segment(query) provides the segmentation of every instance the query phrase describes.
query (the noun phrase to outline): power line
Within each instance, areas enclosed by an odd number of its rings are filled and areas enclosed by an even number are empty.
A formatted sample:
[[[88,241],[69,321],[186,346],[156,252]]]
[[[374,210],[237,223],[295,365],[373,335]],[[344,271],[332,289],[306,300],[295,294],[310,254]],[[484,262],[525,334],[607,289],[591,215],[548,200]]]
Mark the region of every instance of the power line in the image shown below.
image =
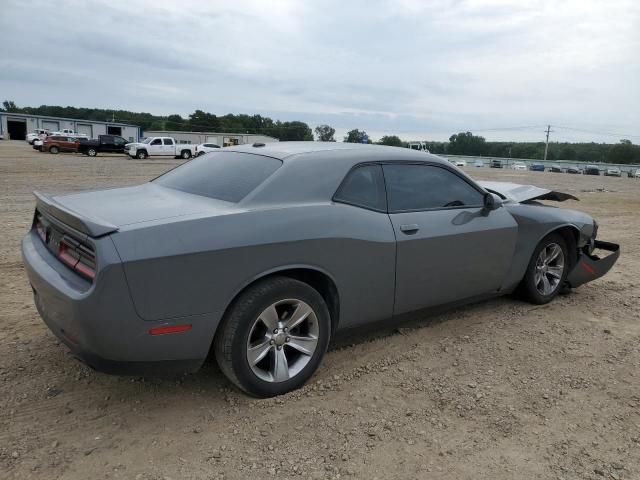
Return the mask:
[[[620,138],[624,138],[631,137],[640,138],[640,135],[628,134],[617,133],[609,132],[596,131],[592,130],[556,125],[556,128],[560,128],[568,130],[576,131],[580,132],[600,135],[604,135],[615,136]]]

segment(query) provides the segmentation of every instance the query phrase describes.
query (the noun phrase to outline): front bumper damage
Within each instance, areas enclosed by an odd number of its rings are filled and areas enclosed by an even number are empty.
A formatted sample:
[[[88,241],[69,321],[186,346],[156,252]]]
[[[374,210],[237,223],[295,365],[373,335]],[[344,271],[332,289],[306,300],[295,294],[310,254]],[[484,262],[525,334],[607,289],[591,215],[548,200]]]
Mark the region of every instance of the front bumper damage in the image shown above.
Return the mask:
[[[567,277],[567,282],[569,286],[574,288],[603,276],[611,269],[618,259],[620,254],[620,246],[617,244],[598,240],[594,240],[590,254],[585,248],[580,254],[577,263]],[[593,254],[595,250],[600,250],[610,252],[607,256],[601,258],[597,254]]]

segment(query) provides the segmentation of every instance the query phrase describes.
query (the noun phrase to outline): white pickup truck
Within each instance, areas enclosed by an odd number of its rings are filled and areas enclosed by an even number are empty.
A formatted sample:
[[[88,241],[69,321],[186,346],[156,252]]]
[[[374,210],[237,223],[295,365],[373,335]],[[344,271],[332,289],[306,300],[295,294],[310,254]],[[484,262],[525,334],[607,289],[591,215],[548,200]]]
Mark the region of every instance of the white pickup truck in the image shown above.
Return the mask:
[[[126,145],[125,153],[133,158],[143,159],[155,156],[171,156],[177,158],[190,159],[195,153],[195,145],[187,144],[178,144],[174,138],[170,137],[147,137],[142,142],[134,143],[130,143]]]
[[[87,138],[89,137],[85,134],[77,133],[73,130],[71,129],[62,129],[62,130],[50,133],[48,133],[48,135],[53,136],[65,136],[77,138]]]

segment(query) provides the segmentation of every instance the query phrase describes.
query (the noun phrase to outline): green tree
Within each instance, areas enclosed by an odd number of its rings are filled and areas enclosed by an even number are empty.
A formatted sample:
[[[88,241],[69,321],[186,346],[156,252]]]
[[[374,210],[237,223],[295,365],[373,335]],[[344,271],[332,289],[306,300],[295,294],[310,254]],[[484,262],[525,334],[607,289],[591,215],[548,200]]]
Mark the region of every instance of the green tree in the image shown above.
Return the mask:
[[[624,164],[640,162],[640,147],[632,144],[630,140],[624,139],[611,148],[607,157],[607,161],[614,163],[619,163]]]
[[[575,160],[576,158],[576,151],[572,146],[568,145],[564,145],[560,151],[558,157],[559,159],[564,160]]]
[[[449,140],[449,144],[446,153],[462,155],[484,155],[486,151],[486,141],[484,137],[480,136],[475,136],[470,132],[460,132],[460,133],[452,135]]]
[[[335,142],[334,133],[335,135],[335,129],[328,125],[324,124],[322,125],[318,125],[315,129],[315,133],[317,137],[317,141],[324,142]]]
[[[5,100],[4,102],[3,100],[3,110],[7,112],[10,112],[15,113],[20,111],[14,101],[9,100]]]
[[[214,132],[219,130],[220,122],[216,115],[201,110],[197,110],[189,116],[189,124],[188,124],[190,131],[199,132],[205,132],[207,131]]]
[[[372,143],[365,131],[360,131],[357,129],[353,129],[346,134],[348,135],[344,137],[344,142],[351,143]]]
[[[394,135],[389,135],[391,136],[383,136],[377,143],[381,145],[383,145],[401,147],[404,145],[402,141],[399,137]]]
[[[173,114],[168,116],[165,122],[165,127],[167,130],[182,131],[187,131],[189,127],[188,122],[184,119],[178,114]]]

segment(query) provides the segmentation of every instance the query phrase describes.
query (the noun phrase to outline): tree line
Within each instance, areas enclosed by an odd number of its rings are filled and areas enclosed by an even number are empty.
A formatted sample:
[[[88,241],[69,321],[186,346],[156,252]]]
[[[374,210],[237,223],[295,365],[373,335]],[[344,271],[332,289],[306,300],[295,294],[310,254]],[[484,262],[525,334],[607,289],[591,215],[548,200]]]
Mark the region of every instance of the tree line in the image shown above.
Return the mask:
[[[487,142],[485,137],[474,135],[470,132],[461,132],[451,136],[448,142],[427,141],[423,142],[432,154],[445,154],[543,160],[544,156],[545,142]],[[593,142],[585,143],[550,142],[547,154],[547,160],[572,160],[593,163],[603,162],[623,164],[640,163],[640,146],[633,144],[629,139],[623,139],[615,144],[597,143]],[[344,142],[365,143],[371,143],[365,131],[351,130],[344,138]],[[402,140],[396,135],[382,137],[376,144],[406,147],[410,144]]]
[[[329,125],[318,125],[314,131],[304,121],[288,121],[284,122],[260,115],[234,114],[218,115],[200,110],[196,110],[185,118],[178,114],[163,116],[154,115],[150,113],[121,110],[63,106],[18,107],[13,101],[4,100],[2,111],[79,119],[102,121],[113,121],[137,125],[146,130],[192,131],[197,132],[213,131],[235,133],[255,133],[267,135],[282,141],[307,141],[314,140],[314,132],[316,141],[335,141],[335,129]],[[545,142],[489,142],[483,137],[467,132],[461,132],[451,136],[448,142],[424,141],[430,152],[436,154],[446,154],[501,157],[527,159],[544,159]],[[615,144],[595,143],[565,143],[553,142],[549,144],[547,160],[573,160],[594,163],[599,162],[622,163],[640,163],[640,146],[632,144],[630,140],[624,139]],[[374,142],[364,130],[352,129],[343,138],[343,142],[360,143],[373,143],[407,148],[408,143],[395,135],[387,135]]]

